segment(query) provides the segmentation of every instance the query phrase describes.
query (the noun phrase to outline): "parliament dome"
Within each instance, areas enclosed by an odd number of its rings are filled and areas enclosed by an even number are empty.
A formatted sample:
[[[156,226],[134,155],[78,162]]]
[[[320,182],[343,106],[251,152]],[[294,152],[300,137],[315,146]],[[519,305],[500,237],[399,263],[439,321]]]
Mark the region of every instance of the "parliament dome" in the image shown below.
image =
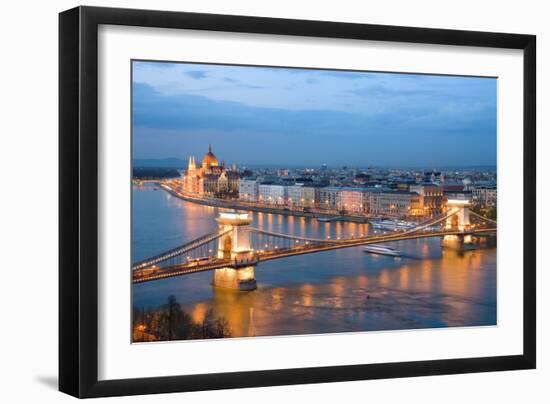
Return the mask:
[[[216,157],[212,152],[210,144],[209,147],[208,151],[204,156],[202,160],[202,166],[203,168],[207,168],[215,166],[218,166],[218,162]]]

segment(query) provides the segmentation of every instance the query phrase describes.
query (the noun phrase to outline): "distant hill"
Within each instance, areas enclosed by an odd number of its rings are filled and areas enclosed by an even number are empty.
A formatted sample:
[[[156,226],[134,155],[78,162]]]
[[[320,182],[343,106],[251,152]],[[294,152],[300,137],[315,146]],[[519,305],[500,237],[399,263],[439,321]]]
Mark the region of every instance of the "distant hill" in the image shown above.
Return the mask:
[[[430,166],[426,167],[418,166],[373,166],[369,168],[384,168],[388,169],[392,168],[399,169],[414,169],[428,171],[436,170],[439,171],[466,171],[470,170],[475,171],[496,171],[496,166],[492,165],[474,165],[466,166]],[[133,167],[139,167],[172,168],[183,169],[187,168],[188,163],[187,160],[176,158],[166,158],[162,159],[133,159]],[[240,164],[240,166],[254,169],[259,168],[291,168],[295,169],[306,168],[320,168],[322,164],[312,164],[308,165],[300,164],[269,164]],[[348,166],[348,168],[365,169],[365,167],[355,166]],[[340,168],[343,166],[334,164],[328,168]]]
[[[175,158],[166,158],[164,159],[133,159],[133,167],[152,167],[173,168],[187,168],[187,162],[181,159]]]

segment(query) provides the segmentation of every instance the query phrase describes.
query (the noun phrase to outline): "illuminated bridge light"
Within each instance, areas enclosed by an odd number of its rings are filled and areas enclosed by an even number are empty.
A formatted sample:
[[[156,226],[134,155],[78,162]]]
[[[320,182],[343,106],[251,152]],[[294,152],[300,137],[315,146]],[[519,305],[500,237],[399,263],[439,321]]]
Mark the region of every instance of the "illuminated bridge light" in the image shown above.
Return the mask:
[[[228,212],[220,212],[219,215],[222,218],[234,220],[246,220],[249,218],[248,213]]]
[[[469,200],[455,199],[449,199],[447,202],[447,204],[456,205],[469,205],[470,203],[470,201]]]

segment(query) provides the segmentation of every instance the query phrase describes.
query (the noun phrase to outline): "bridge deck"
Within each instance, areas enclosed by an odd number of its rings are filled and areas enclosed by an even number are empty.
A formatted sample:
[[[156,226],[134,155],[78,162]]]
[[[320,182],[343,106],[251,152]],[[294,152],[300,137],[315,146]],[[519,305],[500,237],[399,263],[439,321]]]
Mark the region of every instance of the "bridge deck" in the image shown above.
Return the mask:
[[[496,228],[484,228],[462,232],[457,230],[449,231],[418,231],[414,232],[406,231],[386,235],[372,236],[360,238],[343,240],[323,241],[317,244],[301,245],[288,248],[259,252],[255,253],[258,262],[289,257],[293,256],[354,247],[377,243],[433,237],[442,237],[448,235],[460,235],[491,234],[496,232]],[[150,273],[143,270],[134,270],[133,282],[138,283],[201,272],[213,270],[225,267],[231,267],[233,263],[228,259],[222,259],[214,258],[204,263],[189,263],[181,264],[159,268]]]

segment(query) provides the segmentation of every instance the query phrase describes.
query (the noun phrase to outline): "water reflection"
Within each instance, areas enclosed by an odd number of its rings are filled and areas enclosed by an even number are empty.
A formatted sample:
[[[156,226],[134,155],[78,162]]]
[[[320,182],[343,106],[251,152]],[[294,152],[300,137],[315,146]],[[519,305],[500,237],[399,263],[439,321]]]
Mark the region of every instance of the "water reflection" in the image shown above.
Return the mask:
[[[239,293],[211,288],[211,272],[133,285],[133,304],[135,308],[156,307],[165,303],[168,296],[173,294],[196,323],[202,321],[209,309],[213,309],[215,316],[223,316],[228,320],[233,336],[306,334],[313,333],[454,326],[492,325],[496,323],[496,249],[471,251],[460,254],[450,250],[441,251],[439,239],[420,239],[393,243],[393,247],[404,252],[407,257],[401,259],[365,254],[360,247],[313,254],[262,263],[255,269],[259,289],[253,292]],[[161,191],[153,191],[143,187],[134,190],[133,211],[133,258],[136,260],[193,239],[215,229],[218,209],[184,202]],[[336,222],[322,223],[310,218],[253,213],[253,226],[271,231],[320,238],[368,234],[369,226],[365,224]]]

